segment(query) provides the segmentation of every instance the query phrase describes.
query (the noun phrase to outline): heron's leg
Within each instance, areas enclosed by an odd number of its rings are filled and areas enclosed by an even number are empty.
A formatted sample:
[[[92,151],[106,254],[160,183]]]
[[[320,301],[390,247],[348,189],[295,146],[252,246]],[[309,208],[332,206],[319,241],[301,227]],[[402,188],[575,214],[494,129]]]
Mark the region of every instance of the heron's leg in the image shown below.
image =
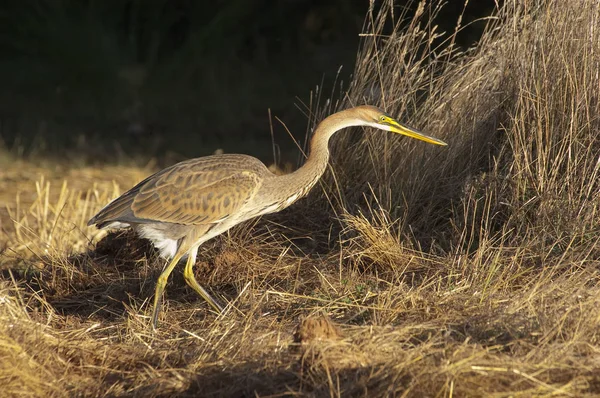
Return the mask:
[[[197,254],[198,250],[198,247],[194,247],[189,253],[184,271],[184,277],[188,285],[193,289],[210,304],[217,313],[223,312],[223,309],[196,280],[194,275],[193,268],[195,264]]]
[[[153,309],[152,316],[152,325],[153,329],[156,329],[159,314],[161,305],[162,305],[163,295],[169,276],[172,271],[182,257],[184,253],[177,252],[165,269],[158,278],[155,290]]]

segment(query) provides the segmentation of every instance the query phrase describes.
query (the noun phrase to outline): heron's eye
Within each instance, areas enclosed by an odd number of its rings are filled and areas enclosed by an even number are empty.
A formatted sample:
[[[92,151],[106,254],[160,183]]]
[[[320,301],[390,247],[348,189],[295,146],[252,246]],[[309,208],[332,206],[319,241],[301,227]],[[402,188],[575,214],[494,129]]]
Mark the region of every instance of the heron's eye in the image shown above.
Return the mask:
[[[386,117],[382,115],[381,117],[380,115],[380,120],[381,122],[385,122],[386,121]]]

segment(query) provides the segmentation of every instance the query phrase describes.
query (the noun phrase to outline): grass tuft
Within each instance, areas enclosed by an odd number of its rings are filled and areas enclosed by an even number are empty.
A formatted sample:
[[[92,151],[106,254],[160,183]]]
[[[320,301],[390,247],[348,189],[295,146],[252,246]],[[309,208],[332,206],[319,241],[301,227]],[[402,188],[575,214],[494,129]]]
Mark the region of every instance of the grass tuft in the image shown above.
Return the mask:
[[[203,285],[230,306],[218,317],[185,285],[180,270],[172,275],[158,333],[149,330],[149,300],[163,264],[150,244],[130,234],[108,234],[85,226],[86,220],[106,202],[148,174],[151,170],[122,166],[95,168],[57,162],[41,165],[15,157],[0,172],[0,272],[0,383],[6,396],[244,396],[248,395],[349,396],[597,396],[600,392],[600,256],[598,215],[600,159],[600,76],[600,4],[596,1],[508,0],[488,19],[485,33],[476,46],[460,52],[455,45],[456,33],[442,33],[431,23],[441,3],[421,1],[414,16],[402,14],[387,0],[377,15],[368,15],[352,84],[341,100],[314,105],[316,118],[335,109],[363,103],[377,104],[402,120],[450,143],[445,149],[370,130],[341,133],[332,142],[332,164],[319,186],[310,196],[288,210],[239,227],[205,245],[195,270]]]

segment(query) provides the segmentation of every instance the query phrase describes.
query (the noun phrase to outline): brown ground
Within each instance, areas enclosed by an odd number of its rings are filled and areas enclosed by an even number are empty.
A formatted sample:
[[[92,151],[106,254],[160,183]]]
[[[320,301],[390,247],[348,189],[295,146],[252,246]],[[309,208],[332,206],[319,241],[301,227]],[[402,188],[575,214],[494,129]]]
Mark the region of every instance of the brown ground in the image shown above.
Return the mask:
[[[598,208],[600,201],[600,76],[600,4],[591,0],[581,2],[508,0],[476,48],[462,54],[452,47],[452,38],[436,47],[435,31],[424,19],[433,11],[423,7],[407,31],[388,32],[391,13],[373,17],[366,36],[351,89],[340,106],[366,102],[381,104],[393,115],[408,115],[410,123],[450,143],[445,149],[369,131],[341,134],[332,142],[332,168],[311,195],[286,211],[240,226],[204,246],[196,266],[196,278],[228,308],[217,316],[185,283],[178,269],[169,282],[158,332],[151,332],[148,316],[155,282],[164,264],[150,245],[129,233],[105,233],[84,224],[105,203],[155,169],[115,165],[89,167],[63,162],[25,159],[0,153],[0,385],[3,396],[487,396],[600,396],[600,258]]]

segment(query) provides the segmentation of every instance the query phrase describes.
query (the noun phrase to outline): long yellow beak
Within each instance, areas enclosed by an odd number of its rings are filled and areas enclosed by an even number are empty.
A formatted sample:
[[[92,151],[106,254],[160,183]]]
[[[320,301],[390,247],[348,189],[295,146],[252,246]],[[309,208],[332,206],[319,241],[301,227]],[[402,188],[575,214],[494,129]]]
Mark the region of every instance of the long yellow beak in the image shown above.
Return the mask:
[[[434,137],[429,136],[419,132],[409,127],[402,125],[394,119],[390,118],[387,121],[387,122],[391,132],[397,133],[433,144],[444,146],[448,144],[438,139]]]

